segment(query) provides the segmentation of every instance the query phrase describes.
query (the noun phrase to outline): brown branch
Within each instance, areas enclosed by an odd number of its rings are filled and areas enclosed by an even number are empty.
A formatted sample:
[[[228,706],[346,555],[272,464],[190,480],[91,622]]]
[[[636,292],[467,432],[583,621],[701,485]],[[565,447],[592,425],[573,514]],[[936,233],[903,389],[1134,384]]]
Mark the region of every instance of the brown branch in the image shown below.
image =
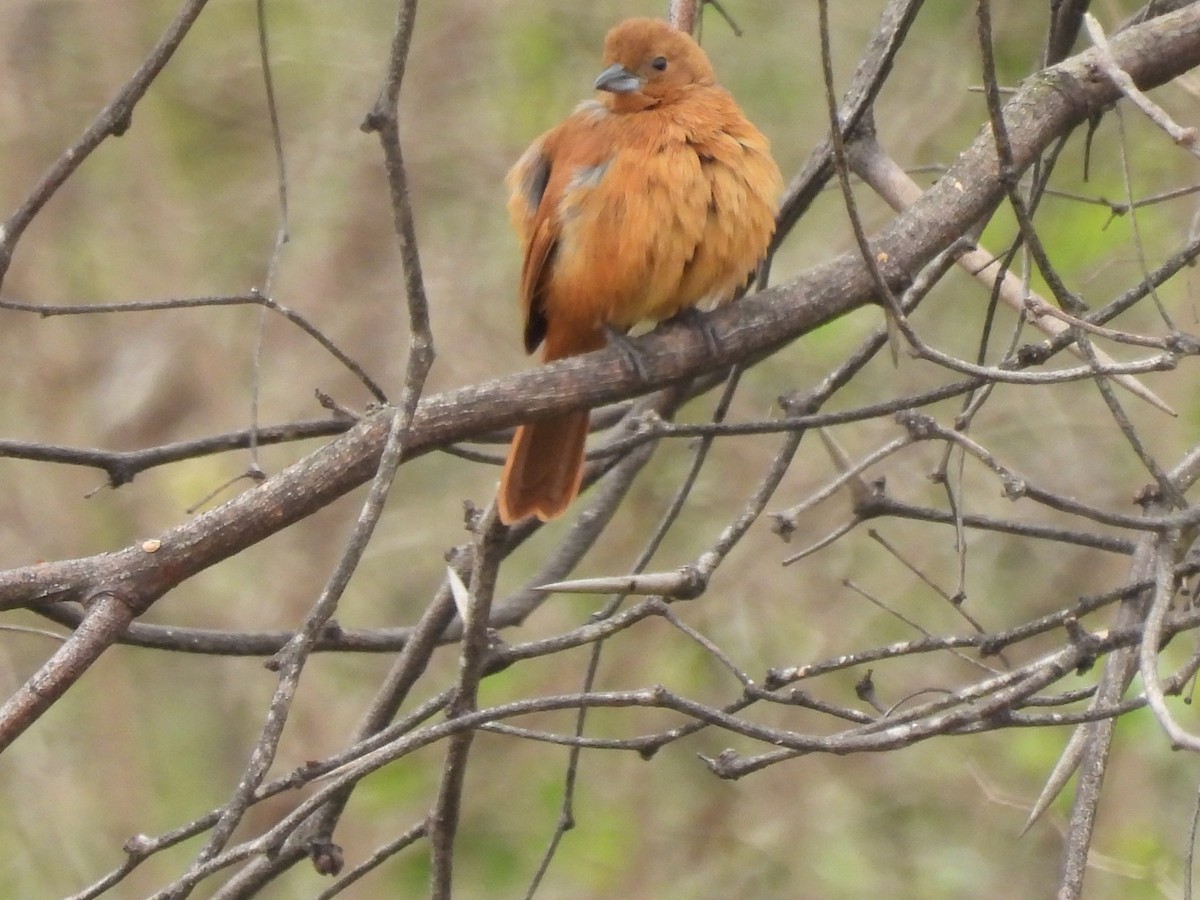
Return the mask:
[[[857,253],[851,253],[713,315],[710,319],[726,359],[712,360],[704,337],[691,328],[666,328],[641,340],[646,380],[625,369],[619,352],[605,351],[423,400],[404,435],[404,459],[535,416],[618,400],[714,370],[727,361],[754,359],[873,299],[874,283]],[[233,500],[155,538],[111,554],[32,566],[0,574],[0,609],[47,599],[77,599],[103,592],[119,597],[138,615],[179,582],[305,517],[372,477],[393,421],[391,413],[369,416],[337,440]],[[901,291],[914,274],[995,208],[1006,193],[1006,180],[1000,177],[996,140],[984,133],[939,182],[870,242],[890,287]],[[1118,97],[1118,90],[1104,76],[1091,50],[1022,85],[1004,108],[1008,178],[1030,164],[1051,142]],[[1200,62],[1200,10],[1193,5],[1113,37],[1110,55],[1144,89],[1163,82]],[[423,357],[429,346],[416,344],[413,357]],[[408,391],[406,401],[415,402],[415,391]]]
[[[358,378],[377,402],[384,403],[388,399],[383,391],[362,367],[301,313],[252,288],[244,295],[174,298],[113,303],[69,304],[47,304],[23,303],[10,300],[0,300],[0,308],[14,311],[31,313],[44,317],[100,315],[180,310],[230,306],[256,305],[282,316],[318,343],[334,358]]]
[[[670,0],[668,18],[674,27],[689,34],[694,34],[699,20],[699,12],[705,0]]]
[[[336,435],[348,430],[353,422],[342,418],[304,421],[274,426],[267,426],[171,443],[139,450],[111,451],[44,444],[30,441],[0,440],[0,457],[101,469],[107,475],[110,487],[118,487],[132,481],[136,475],[153,468],[178,462],[249,447],[252,441],[259,446],[273,445]]]
[[[116,581],[136,587],[133,598],[140,611],[182,580],[316,511],[373,475],[390,416],[375,413],[345,435],[239,497],[161,536],[162,552],[149,565],[138,547],[89,559],[46,564],[0,573],[0,609],[51,597],[79,598],[90,585]],[[718,369],[703,336],[686,327],[666,327],[640,340],[646,379],[626,367],[620,351],[606,350],[425,399],[417,408],[406,443],[405,459],[533,417],[625,398]],[[871,300],[874,285],[856,253],[846,254],[783,285],[746,298],[713,314],[709,320],[727,359],[747,359],[768,352]],[[1005,192],[997,173],[994,141],[988,135],[978,138],[941,180],[871,242],[877,253],[886,256],[884,275],[899,285],[998,203]],[[1031,80],[1008,103],[1009,136],[1016,167],[1027,165],[1050,141],[1117,96],[1116,88],[1102,78],[1089,51],[1053,69],[1054,76]],[[1200,9],[1188,8],[1117,35],[1111,42],[1111,55],[1146,88],[1200,63]]]
[[[37,720],[91,665],[117,638],[134,617],[134,611],[116,592],[104,591],[94,596],[89,603],[87,616],[71,635],[40,669],[0,708],[0,753]]]
[[[853,133],[870,113],[874,102],[892,69],[892,65],[922,5],[924,0],[890,0],[882,15],[838,111],[838,117],[845,135]],[[801,170],[788,186],[781,205],[777,230],[771,246],[777,248],[835,173],[832,139],[826,138],[810,153]]]
[[[206,4],[207,0],[188,0],[134,74],[125,84],[119,93],[97,116],[73,145],[68,148],[40,179],[28,196],[0,227],[0,285],[6,275],[16,246],[26,229],[49,200],[104,140],[111,136],[122,136],[130,127],[133,111],[162,69],[173,56]]]

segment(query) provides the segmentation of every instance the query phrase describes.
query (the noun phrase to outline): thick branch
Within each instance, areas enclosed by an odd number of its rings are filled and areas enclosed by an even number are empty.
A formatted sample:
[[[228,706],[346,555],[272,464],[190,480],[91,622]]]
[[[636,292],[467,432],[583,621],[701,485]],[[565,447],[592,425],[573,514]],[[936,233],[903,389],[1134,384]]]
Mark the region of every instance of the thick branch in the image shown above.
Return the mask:
[[[419,406],[406,441],[406,458],[536,416],[620,400],[718,369],[730,361],[757,359],[823,324],[873,300],[874,284],[857,252],[846,254],[789,282],[746,299],[709,317],[724,354],[714,360],[704,335],[685,327],[666,328],[639,341],[646,379],[626,367],[621,352],[607,350],[425,399]],[[144,544],[85,559],[35,565],[0,574],[0,610],[53,598],[78,599],[100,590],[112,591],[139,612],[180,582],[322,508],[370,478],[377,467],[391,413],[370,416],[341,437],[244,494]],[[993,210],[1004,196],[991,130],[985,129],[943,178],[870,242],[888,283],[899,290],[926,263]],[[1024,169],[1053,141],[1117,98],[1120,92],[1106,79],[1093,50],[1028,79],[1004,109],[1014,167]],[[1193,5],[1122,33],[1111,41],[1110,55],[1145,90],[1200,64],[1200,7]]]

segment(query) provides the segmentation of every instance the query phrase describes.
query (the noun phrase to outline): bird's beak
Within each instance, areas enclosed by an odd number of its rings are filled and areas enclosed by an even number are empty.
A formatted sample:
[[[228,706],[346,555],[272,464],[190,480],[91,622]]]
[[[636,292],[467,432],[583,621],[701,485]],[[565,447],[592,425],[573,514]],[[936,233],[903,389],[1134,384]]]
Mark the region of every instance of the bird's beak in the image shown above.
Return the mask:
[[[633,92],[639,90],[642,85],[642,79],[635,74],[619,64],[613,64],[600,73],[594,84],[595,89],[619,94]]]

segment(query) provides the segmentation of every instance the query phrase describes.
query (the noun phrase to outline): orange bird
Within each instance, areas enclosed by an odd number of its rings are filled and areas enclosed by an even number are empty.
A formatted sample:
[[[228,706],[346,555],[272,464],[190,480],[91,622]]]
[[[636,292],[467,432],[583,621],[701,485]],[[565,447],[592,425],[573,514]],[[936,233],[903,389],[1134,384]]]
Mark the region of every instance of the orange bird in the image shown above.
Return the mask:
[[[764,255],[772,234],[781,178],[765,137],[749,122],[731,95],[717,84],[708,56],[690,36],[657,19],[632,19],[615,26],[605,38],[604,69],[595,81],[598,99],[582,103],[566,120],[537,139],[508,174],[509,212],[525,253],[520,285],[526,352],[541,347],[544,362],[604,348],[609,333],[623,333],[640,321],[660,321],[697,306],[728,301],[742,288]],[[544,521],[561,515],[579,491],[590,414],[586,408],[533,421],[517,429],[498,489],[499,516],[508,525],[532,514]]]

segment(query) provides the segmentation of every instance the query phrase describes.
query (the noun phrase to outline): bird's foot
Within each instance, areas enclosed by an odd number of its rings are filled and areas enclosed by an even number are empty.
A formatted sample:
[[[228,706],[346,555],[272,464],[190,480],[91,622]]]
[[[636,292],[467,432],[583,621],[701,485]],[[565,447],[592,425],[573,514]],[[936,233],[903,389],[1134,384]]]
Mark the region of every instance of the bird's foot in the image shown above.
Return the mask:
[[[602,326],[608,341],[608,346],[617,350],[642,381],[648,381],[648,373],[646,368],[643,354],[625,332],[607,324]]]
[[[695,307],[684,307],[672,316],[661,323],[659,327],[667,326],[678,323],[694,330],[699,331],[711,356],[719,360],[724,358],[724,351],[720,341],[707,315]]]

